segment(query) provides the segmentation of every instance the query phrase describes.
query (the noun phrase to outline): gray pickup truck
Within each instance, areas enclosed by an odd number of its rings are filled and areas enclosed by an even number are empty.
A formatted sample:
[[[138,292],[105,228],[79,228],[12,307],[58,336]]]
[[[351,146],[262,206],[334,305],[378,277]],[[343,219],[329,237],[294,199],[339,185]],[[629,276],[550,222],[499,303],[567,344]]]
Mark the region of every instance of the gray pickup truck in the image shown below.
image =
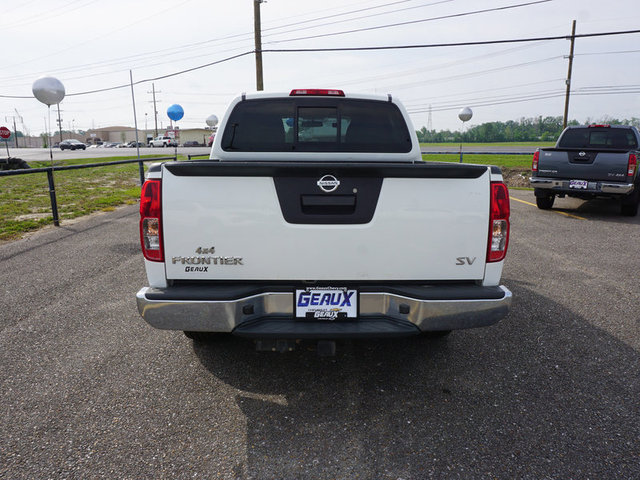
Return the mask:
[[[597,197],[609,197],[619,201],[621,214],[627,216],[636,216],[640,200],[640,176],[638,172],[638,160],[640,140],[640,134],[634,126],[607,125],[591,125],[587,126],[570,126],[563,131],[554,148],[539,149],[534,155],[530,183],[534,189],[538,209],[550,209],[553,205],[555,197],[570,196],[588,200]]]

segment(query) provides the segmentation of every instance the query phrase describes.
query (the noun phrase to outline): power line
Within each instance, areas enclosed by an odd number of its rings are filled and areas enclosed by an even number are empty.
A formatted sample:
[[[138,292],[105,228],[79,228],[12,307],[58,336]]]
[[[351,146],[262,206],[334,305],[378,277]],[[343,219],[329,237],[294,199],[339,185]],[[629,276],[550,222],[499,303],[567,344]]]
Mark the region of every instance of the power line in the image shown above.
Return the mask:
[[[298,49],[272,49],[262,50],[263,53],[285,53],[318,52],[363,51],[372,51],[406,49],[453,47],[533,42],[571,39],[571,36],[559,36],[524,38],[467,42],[407,45],[353,47]],[[134,85],[168,78],[223,63],[255,53],[255,51],[251,50],[216,61],[164,75],[137,81]],[[602,32],[582,34],[576,34],[575,38],[585,38],[640,33],[640,29],[633,30]],[[129,87],[129,83],[121,85],[88,91],[67,94],[67,96],[76,96],[97,93]],[[0,98],[8,98],[21,99],[32,98],[32,96],[21,96],[0,94]]]
[[[455,80],[483,75],[507,70],[515,68],[519,68],[552,61],[555,60],[562,59],[564,56],[555,56],[552,57],[515,64],[467,73],[446,76],[433,79],[421,79],[423,80],[408,83],[398,84],[394,84],[392,88],[396,89],[407,88],[415,86],[444,82],[449,82]]]
[[[621,54],[636,53],[640,52],[640,50],[625,50],[621,51],[617,51],[599,52],[577,53],[573,55],[575,56],[587,56],[604,55]]]
[[[448,68],[465,64],[477,62],[487,58],[497,57],[503,55],[538,46],[534,43],[519,45],[509,48],[478,55],[473,55],[469,57],[437,64],[420,67],[402,71],[397,70],[391,73],[376,75],[369,75],[365,77],[340,81],[341,86],[364,84],[372,83],[379,80],[383,80],[391,78],[398,78],[411,75],[423,74],[426,70],[430,73],[434,71]],[[329,83],[333,83],[334,76],[330,78]],[[415,60],[410,62],[415,65]],[[538,45],[543,44],[540,41]],[[394,64],[393,68],[397,68]],[[322,84],[322,81],[317,82]]]
[[[499,87],[500,90],[505,90],[543,84],[547,83],[564,82],[564,77],[536,82],[532,82],[521,84],[512,84],[503,87]],[[429,105],[438,104],[433,98],[422,98],[414,100],[414,102],[404,103],[407,108],[423,108]],[[457,94],[454,94],[443,96],[436,97],[441,100],[449,98],[457,98],[464,95],[471,95],[495,91],[496,87],[488,89],[478,90],[471,92],[465,92]]]
[[[453,1],[454,0],[442,0],[426,4],[398,9],[391,11],[372,14],[332,22],[309,26],[271,34],[265,35],[265,37],[295,32],[312,28],[316,28],[329,25],[334,25],[369,18],[385,15],[398,13],[399,12],[432,6]],[[278,43],[299,40],[297,39],[289,39],[291,40],[286,40],[267,42],[264,43]],[[340,16],[353,13],[358,11],[352,12],[347,12],[344,14],[335,15],[324,17],[328,19],[336,16]],[[299,22],[298,24],[315,22],[321,19],[314,19],[306,22]],[[329,36],[341,34],[344,32],[339,32],[323,35],[321,36]],[[371,9],[381,7],[372,7],[374,8],[361,9],[360,11],[370,10]],[[384,26],[379,27],[372,27],[375,28],[387,28]],[[312,39],[317,37],[308,37]],[[402,2],[393,2],[396,3],[404,3]],[[543,0],[546,1],[553,1],[551,0]]]
[[[372,10],[389,6],[393,6],[398,4],[407,3],[416,0],[401,0],[375,6],[371,6],[364,8],[349,11],[325,16],[293,23],[262,29],[266,31],[300,25],[328,19]],[[380,14],[374,14],[379,15],[393,13],[400,11],[406,10],[405,8],[400,10],[395,10],[391,12],[384,12]],[[442,3],[454,1],[455,0],[445,0],[435,3]],[[410,7],[408,9],[420,8],[425,5]],[[311,27],[312,28],[319,26],[319,24]],[[284,34],[289,32],[280,32]],[[365,17],[357,17],[361,19]]]
[[[428,18],[377,26],[373,27],[368,27],[339,32],[302,37],[291,39],[267,42],[268,44],[282,43],[301,40],[314,39],[360,32],[376,30],[387,28],[395,27],[446,19],[456,18],[473,15],[510,9],[550,2],[554,0],[536,0],[531,2],[492,8],[460,13]]]
[[[431,108],[431,111],[437,112],[442,111],[459,110],[461,103],[475,108],[480,107],[492,106],[530,101],[564,97],[565,93],[563,90],[552,90],[550,91],[545,91],[518,96],[490,97],[485,100],[481,99],[474,101],[468,101],[452,102]],[[592,92],[586,91],[581,91],[573,92],[573,94],[581,96],[590,96],[640,93],[640,85],[636,88],[631,88],[627,90],[597,91]],[[407,108],[408,113],[415,114],[429,112],[429,107],[414,109]]]
[[[570,40],[572,35],[557,35],[559,36],[539,37],[535,37],[514,39],[479,41],[424,44],[385,46],[351,47],[321,48],[302,48],[280,49],[263,49],[263,53],[290,53],[313,52],[329,52],[352,51],[372,51],[402,49],[438,48],[447,47],[473,46],[499,44],[519,43],[560,40]],[[633,30],[604,32],[585,34],[576,34],[574,38],[583,38],[640,33],[640,29]]]
[[[7,29],[21,27],[44,21],[49,21],[53,18],[63,15],[67,15],[69,12],[83,8],[92,3],[96,3],[98,0],[71,0],[71,1],[63,5],[55,7],[47,11],[41,12],[36,15],[30,14],[28,18],[21,21],[13,22],[8,25],[3,25],[3,29]],[[81,2],[85,2],[84,4],[73,8],[67,8],[73,5]]]
[[[243,53],[212,62],[187,69],[160,76],[145,79],[133,82],[133,85],[137,85],[168,78],[208,67],[214,65],[223,63],[245,56],[253,54],[254,51],[243,52]],[[119,85],[87,91],[72,93],[67,93],[66,97],[85,95],[111,91],[130,87],[132,83],[127,83]],[[0,98],[29,99],[34,98],[31,96],[20,96],[4,95],[0,94]]]
[[[102,67],[124,63],[140,58],[144,60],[157,58],[162,55],[167,56],[180,54],[184,50],[189,49],[190,51],[195,47],[203,47],[209,44],[244,37],[252,37],[254,32],[246,32],[248,33],[234,34],[198,42],[191,43],[180,46],[161,49],[123,57],[109,62],[94,62],[75,66],[70,68],[57,70],[56,72],[73,71],[84,70],[95,65]],[[350,11],[342,13],[311,19],[297,24],[318,21],[324,19],[342,15],[348,15],[362,11],[386,7],[416,0],[402,0]],[[30,78],[39,74],[37,73],[31,73],[12,77],[0,77],[3,80],[23,78]],[[110,35],[116,31],[122,30],[148,19],[148,15],[144,20],[140,20],[135,22],[111,31]],[[270,31],[297,25],[294,23],[264,29],[264,31]],[[13,66],[22,65],[45,57],[40,57],[12,65]],[[159,12],[155,12],[152,16],[156,16],[164,13],[168,10],[163,10]],[[107,36],[103,35],[89,40],[89,42]],[[61,53],[72,49],[68,48],[55,53]],[[227,42],[220,45],[225,45],[237,42]],[[38,72],[41,74],[52,73],[49,71],[45,72]],[[385,14],[396,13],[394,12],[385,12]],[[183,3],[186,3],[191,0],[187,0]],[[168,61],[162,63],[171,63]],[[175,8],[174,4],[171,8]]]

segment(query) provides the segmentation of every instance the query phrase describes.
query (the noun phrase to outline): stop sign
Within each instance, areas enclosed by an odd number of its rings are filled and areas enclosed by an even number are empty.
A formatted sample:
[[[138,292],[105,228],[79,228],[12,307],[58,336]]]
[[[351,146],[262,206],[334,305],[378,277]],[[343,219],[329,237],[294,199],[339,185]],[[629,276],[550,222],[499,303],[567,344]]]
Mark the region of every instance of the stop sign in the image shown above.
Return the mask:
[[[0,137],[4,139],[8,139],[11,135],[11,131],[8,128],[4,127],[0,127]]]

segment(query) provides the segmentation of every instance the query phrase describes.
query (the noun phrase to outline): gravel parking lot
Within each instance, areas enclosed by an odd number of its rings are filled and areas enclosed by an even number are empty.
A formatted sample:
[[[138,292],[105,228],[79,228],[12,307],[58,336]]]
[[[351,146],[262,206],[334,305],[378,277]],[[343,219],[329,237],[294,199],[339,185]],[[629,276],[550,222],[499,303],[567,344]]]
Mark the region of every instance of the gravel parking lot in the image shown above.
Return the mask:
[[[229,337],[195,345],[179,332],[157,331],[146,325],[137,314],[134,294],[146,281],[139,251],[136,206],[47,229],[22,240],[0,245],[0,347],[2,407],[0,414],[0,479],[100,478],[347,479],[498,478],[626,479],[640,477],[640,302],[638,248],[640,244],[640,217],[620,217],[616,205],[603,201],[557,200],[553,211],[538,211],[532,191],[512,191],[512,237],[502,282],[514,292],[513,310],[505,320],[490,328],[455,332],[446,340],[415,339],[341,342],[336,357],[322,358],[304,344],[297,352],[284,354],[256,353],[250,341]]]

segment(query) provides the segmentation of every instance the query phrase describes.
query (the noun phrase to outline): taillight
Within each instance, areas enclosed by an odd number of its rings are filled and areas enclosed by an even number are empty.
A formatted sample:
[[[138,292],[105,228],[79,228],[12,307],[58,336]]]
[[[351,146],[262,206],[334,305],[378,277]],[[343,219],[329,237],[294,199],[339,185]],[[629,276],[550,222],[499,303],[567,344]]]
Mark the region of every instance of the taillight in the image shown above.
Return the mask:
[[[635,154],[629,154],[628,165],[627,175],[630,176],[634,176],[636,171],[637,165],[637,158]]]
[[[532,171],[534,172],[538,172],[539,154],[539,150],[536,150],[533,156],[532,165]]]
[[[507,251],[509,236],[509,227],[510,206],[508,189],[504,183],[500,182],[491,182],[491,189],[489,243],[487,253],[487,262],[497,262],[504,259]]]
[[[330,89],[294,89],[290,91],[290,96],[339,96],[344,97],[345,95],[342,90]]]
[[[140,211],[140,236],[143,255],[147,260],[160,262],[164,262],[164,255],[162,241],[162,221],[161,198],[161,180],[157,179],[151,179],[144,182],[141,192]]]

